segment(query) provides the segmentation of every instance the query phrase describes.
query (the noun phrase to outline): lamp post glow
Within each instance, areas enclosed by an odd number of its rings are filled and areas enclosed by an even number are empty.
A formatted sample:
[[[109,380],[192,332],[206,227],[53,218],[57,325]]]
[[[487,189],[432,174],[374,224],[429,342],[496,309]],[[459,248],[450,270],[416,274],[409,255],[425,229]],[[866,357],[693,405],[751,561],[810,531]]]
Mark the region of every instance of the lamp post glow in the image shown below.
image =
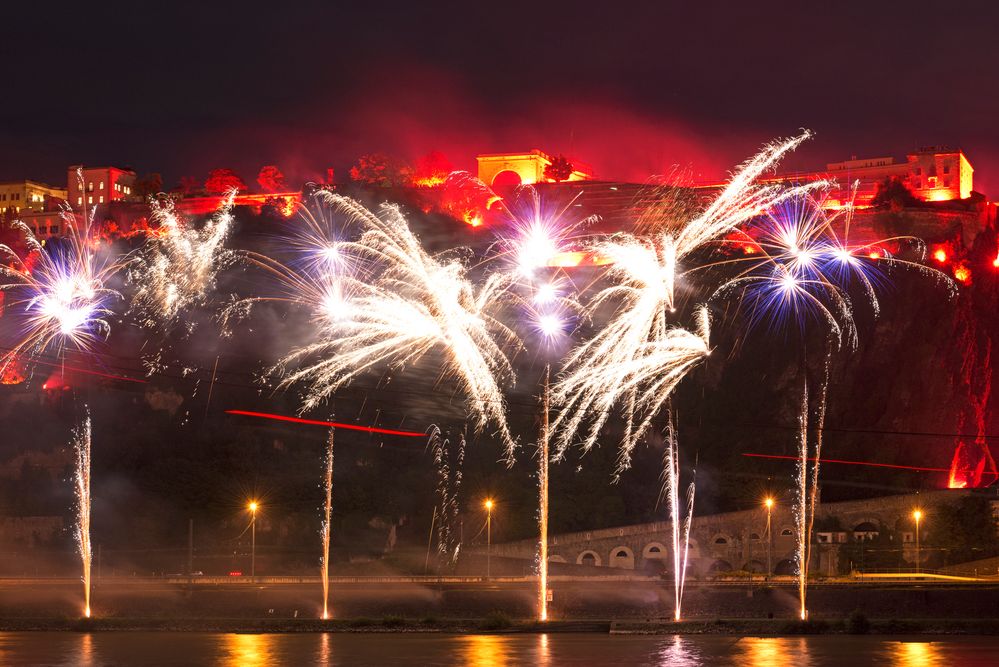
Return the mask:
[[[248,504],[248,508],[251,513],[251,577],[255,577],[255,523],[257,511],[259,506],[256,501],[252,501]]]
[[[491,578],[491,511],[493,507],[493,502],[491,499],[487,499],[484,504],[487,513],[487,579]]]
[[[915,522],[915,531],[916,553],[916,571],[919,572],[920,568],[920,523],[922,516],[922,511],[918,509],[913,512],[913,518]]]
[[[772,509],[774,505],[774,501],[773,498],[767,497],[764,502],[767,512],[766,537],[767,535],[767,580],[769,580],[771,573],[771,548],[772,540],[771,525]]]

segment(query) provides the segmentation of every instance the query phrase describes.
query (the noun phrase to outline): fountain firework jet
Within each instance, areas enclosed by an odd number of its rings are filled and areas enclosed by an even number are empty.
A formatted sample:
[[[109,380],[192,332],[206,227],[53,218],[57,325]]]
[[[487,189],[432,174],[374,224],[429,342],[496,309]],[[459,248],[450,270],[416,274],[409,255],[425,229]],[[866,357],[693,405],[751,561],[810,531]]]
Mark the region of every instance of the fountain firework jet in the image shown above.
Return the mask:
[[[77,502],[77,515],[76,538],[82,566],[82,580],[84,588],[84,614],[88,619],[91,615],[90,597],[91,589],[91,570],[92,554],[90,529],[91,521],[91,420],[88,412],[81,425],[74,430],[73,444],[76,458],[75,487]]]
[[[316,341],[293,350],[279,364],[279,369],[297,367],[282,378],[281,387],[304,381],[310,387],[302,409],[309,410],[365,372],[382,365],[395,368],[416,362],[434,350],[442,355],[442,375],[458,379],[479,430],[491,424],[506,449],[507,459],[511,464],[516,445],[508,426],[500,380],[512,380],[514,373],[503,347],[518,345],[516,335],[490,313],[504,302],[509,279],[499,275],[489,276],[479,288],[469,279],[465,265],[452,257],[428,254],[410,228],[397,206],[383,205],[379,216],[352,200],[325,191],[319,195],[325,204],[362,230],[359,240],[343,244],[345,251],[365,263],[364,275],[339,277],[328,281],[342,287],[344,306],[341,317],[328,317],[318,329]],[[302,279],[296,272],[288,272],[293,289]],[[317,281],[309,277],[308,286]],[[315,298],[311,292],[304,300]]]
[[[550,375],[550,365],[545,365],[542,398],[541,423],[539,438],[538,464],[539,502],[539,552],[538,556],[539,578],[539,621],[548,621],[548,529],[549,507],[549,445]]]
[[[231,211],[237,191],[233,189],[223,199],[216,213],[199,229],[180,219],[172,200],[152,201],[152,218],[159,223],[157,233],[150,237],[138,260],[130,270],[130,280],[138,286],[133,298],[133,308],[142,315],[142,324],[151,327],[174,321],[182,311],[203,301],[208,292],[214,287],[217,272],[233,259],[233,253],[224,247],[231,231],[233,218]]]
[[[919,263],[893,257],[887,251],[888,245],[905,241],[914,245],[921,256],[925,256],[925,246],[912,237],[898,237],[860,245],[850,245],[849,234],[853,208],[852,202],[830,215],[825,206],[827,190],[817,197],[811,192],[799,192],[774,206],[750,226],[746,234],[759,256],[748,260],[752,267],[741,272],[717,289],[715,296],[738,291],[749,308],[749,327],[765,322],[771,334],[793,321],[802,337],[810,320],[818,320],[826,330],[824,355],[817,390],[813,395],[815,424],[810,427],[810,407],[806,376],[800,416],[799,453],[796,474],[796,522],[798,543],[795,558],[799,581],[800,614],[803,620],[807,615],[806,598],[811,536],[818,502],[819,464],[833,351],[843,348],[854,349],[858,343],[852,302],[848,290],[853,286],[860,288],[875,317],[879,312],[877,288],[887,282],[884,267],[900,266],[913,268],[944,283],[954,295],[956,287],[946,275]],[[800,367],[807,377],[807,350],[803,339]]]
[[[80,216],[65,206],[60,212],[65,230],[65,237],[49,239],[43,245],[22,221],[12,222],[12,228],[22,234],[27,253],[22,258],[9,245],[0,245],[0,289],[16,297],[7,301],[7,306],[15,312],[23,311],[24,323],[18,339],[0,359],[0,373],[19,358],[34,356],[52,348],[60,355],[67,345],[82,351],[90,351],[98,340],[105,339],[110,331],[111,303],[122,295],[107,286],[112,278],[130,263],[130,257],[116,253],[100,241],[90,213],[85,209]]]
[[[335,428],[330,427],[325,456],[324,490],[325,492],[324,517],[321,529],[321,536],[323,553],[321,560],[321,575],[323,594],[323,606],[322,619],[326,620],[330,618],[328,603],[329,589],[329,561],[331,530],[332,492],[333,472]]]
[[[679,452],[672,412],[668,408],[668,420],[665,432],[666,448],[664,452],[663,471],[663,492],[667,498],[671,521],[671,528],[675,600],[674,605],[674,621],[681,621],[682,603],[689,551],[689,535],[693,514],[695,486],[693,482],[688,486],[686,513],[681,512],[679,496],[680,481],[679,476]],[[683,523],[681,528],[681,515]]]

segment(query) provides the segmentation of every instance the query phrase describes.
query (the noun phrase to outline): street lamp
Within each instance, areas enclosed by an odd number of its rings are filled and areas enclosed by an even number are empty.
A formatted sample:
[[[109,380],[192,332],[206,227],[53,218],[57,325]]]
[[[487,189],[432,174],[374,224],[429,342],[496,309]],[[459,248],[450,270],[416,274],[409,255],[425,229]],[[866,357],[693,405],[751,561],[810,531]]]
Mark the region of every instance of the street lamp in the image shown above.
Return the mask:
[[[257,501],[250,501],[248,508],[251,513],[251,577],[255,577],[255,523],[257,511],[259,506]]]
[[[772,571],[771,568],[771,552],[772,536],[771,527],[772,509],[774,505],[774,498],[768,497],[763,501],[767,511],[766,535],[767,537],[767,580],[769,580]]]
[[[487,579],[491,578],[491,511],[493,507],[493,502],[491,499],[487,499],[484,504],[485,508],[487,511]]]
[[[916,571],[919,572],[920,568],[920,535],[919,531],[920,527],[920,521],[922,517],[922,510],[917,509],[913,512],[913,516],[915,523],[915,531],[916,553]]]

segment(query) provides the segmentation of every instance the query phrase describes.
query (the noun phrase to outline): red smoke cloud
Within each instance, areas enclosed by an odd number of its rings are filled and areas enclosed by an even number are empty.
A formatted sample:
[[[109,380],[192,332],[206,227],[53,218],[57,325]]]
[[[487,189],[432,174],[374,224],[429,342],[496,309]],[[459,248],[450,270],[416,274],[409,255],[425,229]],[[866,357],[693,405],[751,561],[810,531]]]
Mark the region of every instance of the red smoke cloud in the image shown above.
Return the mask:
[[[359,155],[380,151],[414,161],[433,150],[442,151],[457,169],[476,170],[475,154],[538,149],[588,163],[598,178],[644,182],[649,176],[673,172],[678,165],[696,181],[718,179],[773,137],[766,135],[736,137],[662,116],[639,112],[605,94],[587,100],[551,93],[490,106],[480,102],[474,92],[441,72],[410,66],[370,75],[365,90],[314,101],[294,122],[278,121],[262,126],[233,125],[199,142],[190,160],[194,173],[219,164],[233,165],[239,173],[254,175],[263,164],[276,164],[288,177],[289,184],[325,178],[327,167],[333,166],[342,181]]]

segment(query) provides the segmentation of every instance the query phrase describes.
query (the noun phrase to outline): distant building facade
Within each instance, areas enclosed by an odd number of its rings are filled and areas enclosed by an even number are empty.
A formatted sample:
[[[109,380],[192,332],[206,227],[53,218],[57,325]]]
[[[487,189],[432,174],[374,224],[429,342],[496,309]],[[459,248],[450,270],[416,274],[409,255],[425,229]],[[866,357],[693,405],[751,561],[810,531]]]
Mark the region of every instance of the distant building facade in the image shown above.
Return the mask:
[[[522,184],[546,183],[545,169],[554,163],[554,158],[540,150],[534,149],[530,151],[518,153],[481,154],[476,157],[478,168],[478,178],[491,187],[511,187]],[[566,180],[571,181],[587,180],[592,178],[592,171],[589,166],[578,163],[573,160],[573,171]]]
[[[68,201],[76,210],[84,206],[91,206],[131,199],[136,179],[135,171],[113,167],[87,167],[80,165],[69,166],[67,175],[68,189]]]
[[[0,183],[0,213],[18,215],[30,211],[40,211],[55,208],[59,202],[65,201],[67,196],[67,190],[30,180]]]
[[[773,508],[769,534],[765,508],[694,517],[691,526],[688,556],[689,573],[697,576],[710,576],[735,570],[786,575],[794,573],[797,548],[796,512],[792,506],[778,505]],[[840,562],[846,545],[872,542],[883,532],[892,532],[898,539],[899,558],[907,563],[916,563],[917,557],[912,512],[919,507],[930,518],[935,507],[953,501],[969,493],[962,490],[942,490],[916,494],[820,504],[812,543],[815,550],[809,572],[830,576],[844,569],[861,569],[860,562]],[[657,573],[672,569],[671,525],[668,521],[549,535],[549,562]],[[492,556],[534,561],[537,550],[537,538],[491,545]],[[924,541],[937,527],[929,521],[920,528]],[[930,551],[924,550],[917,555],[920,562],[925,561]],[[467,552],[481,554],[482,547],[469,547]],[[818,527],[832,522],[839,524],[836,529]],[[999,500],[992,500],[994,511],[999,511]]]
[[[928,202],[960,200],[968,199],[972,194],[974,169],[962,150],[941,146],[927,146],[908,154],[905,161],[896,161],[894,157],[858,158],[827,164],[825,170],[805,172],[784,172],[769,180],[774,181],[808,181],[827,179],[837,184],[826,203],[830,206],[841,206],[850,200],[852,189],[856,185],[855,205],[868,206],[876,194],[879,185],[887,179],[898,179],[909,188],[917,199]]]

